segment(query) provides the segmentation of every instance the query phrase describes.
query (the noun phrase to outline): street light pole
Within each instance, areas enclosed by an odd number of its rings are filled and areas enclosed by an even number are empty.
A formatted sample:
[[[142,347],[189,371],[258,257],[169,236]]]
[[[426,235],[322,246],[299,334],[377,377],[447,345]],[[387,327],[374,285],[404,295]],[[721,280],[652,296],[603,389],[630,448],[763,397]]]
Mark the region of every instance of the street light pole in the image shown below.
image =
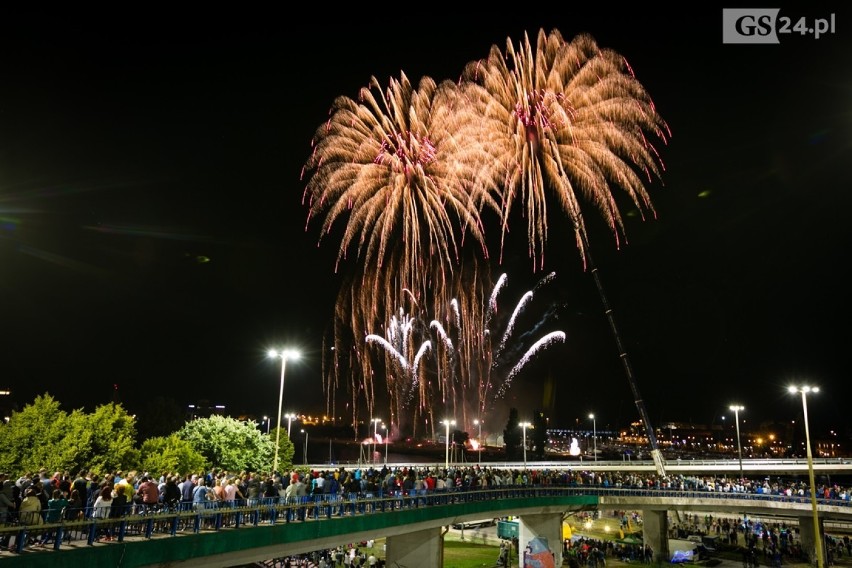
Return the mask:
[[[478,426],[478,462],[481,466],[481,454],[483,445],[482,438],[482,423],[484,422],[478,419],[475,419],[473,424]]]
[[[813,521],[814,539],[815,543],[817,562],[817,568],[824,568],[823,549],[824,543],[820,535],[817,503],[812,454],[809,431],[808,421],[807,402],[806,395],[809,393],[815,393],[819,392],[819,387],[801,386],[803,387],[790,386],[788,389],[791,394],[801,393],[805,427],[807,463],[808,465]]]
[[[592,412],[589,417],[593,422],[593,447],[594,461],[597,461],[596,438],[596,421],[595,416]]]
[[[281,371],[279,397],[277,425],[275,448],[273,467],[273,473],[277,472],[278,468],[278,463],[280,436],[281,421],[282,415],[283,392],[286,363],[287,359],[291,359],[295,360],[299,358],[299,352],[292,350],[286,349],[281,351],[269,350],[268,354],[270,358],[281,358]]]
[[[308,433],[305,429],[301,429],[300,432],[305,434],[304,444],[303,459],[305,465],[309,464],[308,463],[307,457],[308,447]]]
[[[744,406],[740,405],[732,405],[728,408],[735,413],[736,430],[738,453],[740,476],[741,483],[744,483],[743,464],[741,447],[740,424],[738,416],[738,412],[744,410]]]
[[[441,422],[445,425],[446,429],[445,443],[446,447],[445,452],[445,470],[448,470],[449,462],[449,446],[450,426],[455,424],[455,420],[450,420],[446,419]]]
[[[523,435],[523,439],[522,443],[523,447],[523,452],[524,470],[526,470],[527,464],[527,452],[526,433],[526,429],[532,426],[532,424],[528,422],[522,422],[520,425],[522,429]]]
[[[284,415],[287,418],[288,422],[288,438],[292,437],[291,436],[291,426],[292,420],[293,420],[298,416],[294,413],[288,413]]]
[[[266,424],[266,434],[269,435],[270,429],[270,423],[269,418],[268,416],[264,416],[263,419]]]

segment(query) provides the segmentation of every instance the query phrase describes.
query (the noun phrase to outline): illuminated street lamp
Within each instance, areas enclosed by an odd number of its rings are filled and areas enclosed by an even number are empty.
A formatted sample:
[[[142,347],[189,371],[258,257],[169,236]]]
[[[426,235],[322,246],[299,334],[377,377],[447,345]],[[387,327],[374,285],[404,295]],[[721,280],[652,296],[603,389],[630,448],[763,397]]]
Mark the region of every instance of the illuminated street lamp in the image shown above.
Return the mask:
[[[743,468],[742,454],[741,447],[740,424],[738,416],[739,411],[744,410],[744,406],[740,405],[732,405],[728,408],[735,413],[736,429],[739,464],[740,475],[741,483],[744,479]]]
[[[523,422],[518,425],[522,428],[523,436],[523,454],[524,468],[526,471],[527,461],[527,452],[526,433],[526,429],[532,427],[532,424],[528,422]]]
[[[799,387],[795,386],[789,386],[788,391],[792,394],[801,393],[805,427],[807,463],[808,467],[813,519],[814,541],[816,550],[817,564],[817,568],[824,568],[823,549],[823,542],[820,536],[815,484],[812,453],[809,432],[807,406],[807,394],[820,392],[818,387],[803,386]]]
[[[278,466],[279,447],[282,412],[283,393],[286,364],[287,359],[296,360],[301,356],[298,351],[286,349],[278,351],[272,349],[267,352],[270,358],[281,358],[281,369],[277,426],[275,448],[273,467],[273,472],[277,472]]]
[[[441,423],[445,425],[446,429],[446,436],[445,441],[446,445],[445,456],[445,470],[448,470],[449,460],[449,446],[450,426],[456,424],[455,420],[451,420],[445,419]]]
[[[291,424],[293,420],[297,418],[297,415],[294,413],[288,413],[283,416],[288,419],[288,438],[290,438],[291,434]]]
[[[484,422],[478,419],[475,419],[473,424],[478,426],[478,463],[481,464],[481,454],[483,445],[482,438],[482,423]]]
[[[372,462],[372,457],[375,453],[375,446],[377,439],[377,430],[378,426],[382,421],[382,419],[378,418],[372,418],[371,421],[374,425],[373,447],[372,451],[371,459]]]
[[[596,422],[595,415],[590,412],[589,417],[593,422],[593,447],[594,461],[597,461],[596,438]]]
[[[270,421],[268,416],[263,416],[263,420],[266,424],[266,434],[269,435],[270,429]]]

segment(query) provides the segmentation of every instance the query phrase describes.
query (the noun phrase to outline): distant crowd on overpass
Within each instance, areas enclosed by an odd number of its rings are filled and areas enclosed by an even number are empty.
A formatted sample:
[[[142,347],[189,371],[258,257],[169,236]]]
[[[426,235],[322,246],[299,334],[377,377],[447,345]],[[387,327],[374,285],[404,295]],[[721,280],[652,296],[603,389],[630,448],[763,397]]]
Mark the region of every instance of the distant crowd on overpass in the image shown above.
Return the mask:
[[[148,473],[114,471],[104,476],[89,471],[49,473],[45,470],[13,478],[7,474],[0,474],[0,523],[40,524],[100,515],[118,517],[143,509],[183,510],[224,506],[236,507],[289,502],[308,496],[380,497],[390,495],[415,495],[451,490],[467,491],[508,486],[543,485],[637,489],[745,493],[810,498],[809,483],[795,478],[741,479],[737,476],[672,474],[661,476],[652,472],[589,471],[572,467],[552,467],[536,469],[504,468],[472,464],[445,468],[422,465],[346,467],[293,471],[285,475],[216,470],[183,474],[164,473],[155,477]],[[834,483],[821,483],[817,489],[817,499],[836,502],[850,501],[850,488]]]

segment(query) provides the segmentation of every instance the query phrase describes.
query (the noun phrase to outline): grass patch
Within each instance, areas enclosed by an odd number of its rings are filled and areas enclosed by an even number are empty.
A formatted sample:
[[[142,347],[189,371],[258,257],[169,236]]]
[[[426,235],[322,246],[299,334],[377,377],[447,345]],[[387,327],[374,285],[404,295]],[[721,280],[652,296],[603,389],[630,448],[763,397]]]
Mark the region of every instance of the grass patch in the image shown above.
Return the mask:
[[[475,544],[457,541],[445,540],[444,545],[444,568],[475,568],[492,567],[496,566],[499,553],[499,546],[484,544]],[[514,563],[517,564],[516,558]]]

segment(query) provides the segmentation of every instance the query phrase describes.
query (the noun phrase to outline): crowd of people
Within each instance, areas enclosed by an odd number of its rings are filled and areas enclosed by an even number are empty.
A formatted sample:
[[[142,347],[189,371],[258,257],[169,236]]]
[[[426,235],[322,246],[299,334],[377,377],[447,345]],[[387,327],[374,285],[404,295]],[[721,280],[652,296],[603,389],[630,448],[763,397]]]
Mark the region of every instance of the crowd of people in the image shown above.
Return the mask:
[[[615,472],[592,471],[569,468],[530,469],[509,469],[473,464],[446,468],[425,465],[395,466],[338,467],[321,470],[292,471],[286,474],[251,472],[230,472],[217,469],[185,474],[116,471],[105,474],[83,470],[75,473],[39,471],[14,477],[0,472],[0,524],[40,525],[57,523],[63,520],[120,518],[128,514],[164,510],[173,511],[295,502],[307,496],[381,497],[391,495],[421,495],[450,490],[473,490],[514,486],[545,485],[640,489],[747,493],[809,498],[808,483],[798,479],[766,478],[760,480],[740,479],[723,475],[661,475],[633,471]],[[819,499],[850,501],[850,490],[837,484],[823,483],[818,490]],[[51,531],[45,531],[40,545],[49,541]],[[101,538],[109,541],[114,536],[107,531]]]

